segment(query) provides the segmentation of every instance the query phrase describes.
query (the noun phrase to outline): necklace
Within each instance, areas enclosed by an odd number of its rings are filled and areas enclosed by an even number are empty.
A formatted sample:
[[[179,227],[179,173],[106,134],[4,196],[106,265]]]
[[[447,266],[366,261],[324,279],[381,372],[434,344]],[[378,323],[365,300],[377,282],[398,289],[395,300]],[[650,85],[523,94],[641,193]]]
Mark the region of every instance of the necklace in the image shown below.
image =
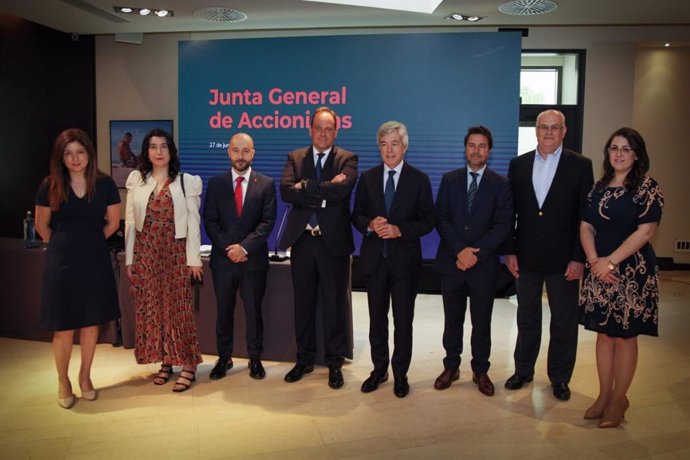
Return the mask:
[[[82,180],[73,180],[69,183],[74,193],[78,198],[82,198],[85,196],[86,192],[86,183],[85,179],[80,179]]]

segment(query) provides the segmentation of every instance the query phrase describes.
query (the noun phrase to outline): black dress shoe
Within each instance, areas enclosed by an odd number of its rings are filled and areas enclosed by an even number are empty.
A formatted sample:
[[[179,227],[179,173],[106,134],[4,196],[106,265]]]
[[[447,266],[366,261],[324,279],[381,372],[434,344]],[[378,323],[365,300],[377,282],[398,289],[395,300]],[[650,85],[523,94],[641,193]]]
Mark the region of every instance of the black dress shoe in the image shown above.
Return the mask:
[[[402,377],[400,378],[396,378],[394,384],[394,393],[396,397],[401,398],[406,397],[409,393],[410,388],[408,382],[407,377]]]
[[[287,382],[294,382],[298,381],[302,378],[304,374],[307,374],[313,372],[313,365],[309,364],[300,364],[298,363],[285,375],[284,380]]]
[[[552,383],[553,395],[558,399],[562,401],[567,401],[570,399],[571,393],[567,383],[561,382],[559,383]]]
[[[328,385],[334,389],[338,389],[342,387],[344,383],[343,375],[339,366],[329,366],[329,372]]]
[[[434,386],[435,389],[440,390],[446,389],[450,387],[453,381],[459,380],[459,369],[445,369],[437,378],[435,381]]]
[[[364,393],[372,392],[378,389],[379,385],[387,381],[388,379],[388,373],[380,374],[376,372],[371,372],[370,377],[365,380],[362,385],[360,390]]]
[[[250,377],[256,379],[262,379],[267,375],[263,366],[260,359],[255,360],[250,360],[248,365],[250,372]]]
[[[231,360],[218,359],[216,363],[209,376],[211,380],[217,380],[225,377],[228,369],[229,371],[233,366],[233,361]]]
[[[520,389],[527,383],[533,381],[533,376],[527,376],[529,377],[521,376],[516,373],[509,378],[505,383],[505,388],[512,390]]]
[[[495,390],[494,386],[487,373],[481,373],[473,372],[473,382],[477,384],[480,392],[485,395],[490,396],[494,396]]]

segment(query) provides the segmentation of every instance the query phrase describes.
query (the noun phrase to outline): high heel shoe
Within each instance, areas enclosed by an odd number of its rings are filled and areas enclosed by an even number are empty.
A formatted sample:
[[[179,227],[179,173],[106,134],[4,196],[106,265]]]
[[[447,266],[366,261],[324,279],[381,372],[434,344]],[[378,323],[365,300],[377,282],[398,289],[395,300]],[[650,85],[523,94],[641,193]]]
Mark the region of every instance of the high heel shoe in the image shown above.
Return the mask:
[[[153,382],[156,385],[162,385],[168,382],[173,372],[173,368],[172,365],[166,364],[162,364],[159,370],[157,375],[154,377]]]
[[[91,390],[84,390],[84,387],[88,385],[80,384],[81,395],[81,398],[87,401],[93,401],[97,399],[97,391],[93,386],[90,379],[89,380],[85,382],[91,387]]]
[[[613,428],[619,426],[625,417],[625,413],[629,407],[629,402],[626,396],[622,409],[619,413],[607,414],[607,412],[613,412],[613,409],[607,408],[602,415],[601,419],[599,423],[599,428]]]
[[[81,395],[82,399],[86,400],[87,401],[94,401],[97,399],[98,395],[96,388],[88,391],[83,391],[82,389]]]
[[[69,409],[74,405],[75,401],[75,396],[76,395],[72,394],[64,398],[58,397],[58,403],[61,407],[65,409]]]
[[[191,385],[195,380],[195,370],[190,370],[184,369],[180,372],[180,376],[174,385],[172,391],[180,393],[188,390],[191,386]],[[184,373],[191,374],[191,377],[186,377],[188,376],[183,375]],[[187,383],[180,380],[185,380],[190,383]]]
[[[583,419],[588,420],[600,419],[603,415],[605,409],[605,405],[604,407],[597,407],[595,402],[595,404],[591,406],[586,410]]]

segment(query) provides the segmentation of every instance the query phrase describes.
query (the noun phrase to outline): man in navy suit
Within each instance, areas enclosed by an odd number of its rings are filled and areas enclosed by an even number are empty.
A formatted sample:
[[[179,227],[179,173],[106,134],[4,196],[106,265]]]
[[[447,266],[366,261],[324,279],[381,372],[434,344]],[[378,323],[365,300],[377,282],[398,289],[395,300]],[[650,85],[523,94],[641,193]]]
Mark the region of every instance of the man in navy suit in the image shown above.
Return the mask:
[[[209,181],[203,211],[205,230],[212,242],[211,266],[217,303],[216,335],[219,358],[210,374],[210,378],[215,380],[225,377],[227,372],[233,366],[232,357],[235,302],[238,289],[244,305],[246,320],[246,335],[250,377],[262,380],[266,374],[261,362],[263,343],[262,301],[265,291],[268,266],[268,250],[267,239],[274,227],[276,216],[276,206],[275,187],[272,179],[253,170],[251,165],[255,152],[252,138],[246,133],[237,133],[230,140],[228,152],[232,167],[230,171],[214,177]]]
[[[390,361],[394,377],[394,394],[402,399],[410,392],[407,376],[412,354],[413,322],[415,301],[422,262],[422,255],[420,238],[434,229],[434,213],[432,191],[428,176],[403,160],[409,141],[407,129],[404,124],[396,121],[389,121],[379,127],[377,137],[382,163],[362,174],[357,186],[352,220],[355,226],[363,235],[359,261],[360,269],[366,280],[370,325],[369,338],[374,369],[360,389],[366,393],[376,390],[380,384],[388,380],[389,351],[388,342],[388,311],[391,300],[394,320],[394,352]]]
[[[329,370],[328,385],[336,390],[344,385],[341,367],[347,352],[347,330],[352,318],[348,318],[350,300],[349,287],[350,273],[350,256],[354,248],[349,209],[351,194],[357,179],[358,157],[351,152],[333,145],[337,136],[338,122],[335,112],[327,107],[319,107],[314,112],[309,130],[313,145],[290,152],[281,180],[280,191],[283,202],[293,205],[279,244],[282,249],[291,248],[291,263],[294,292],[297,363],[285,376],[285,381],[294,383],[313,370],[316,352],[316,329],[315,324],[317,303],[320,298],[325,346],[325,360]]]
[[[499,275],[499,249],[510,232],[513,219],[512,196],[507,178],[489,169],[487,164],[493,145],[492,133],[485,126],[474,126],[469,128],[464,140],[467,167],[447,172],[442,178],[436,202],[437,230],[441,238],[434,265],[434,269],[441,274],[441,282],[445,321],[443,339],[446,356],[443,361],[444,370],[435,381],[435,388],[441,390],[449,387],[453,381],[459,379],[459,369],[463,347],[463,330],[468,296],[470,301],[470,310],[472,325],[471,337],[473,382],[477,384],[480,392],[488,396],[494,396],[494,386],[488,375],[491,346],[491,322],[496,282]]]
[[[586,198],[593,184],[592,161],[575,152],[563,148],[562,143],[567,129],[564,114],[555,110],[547,110],[538,115],[536,125],[537,149],[512,159],[509,168],[509,176],[514,198],[516,225],[506,244],[506,264],[516,280],[518,306],[517,313],[518,336],[514,354],[515,372],[505,383],[506,388],[514,390],[533,380],[535,364],[540,349],[542,322],[542,292],[545,283],[551,312],[550,335],[547,362],[547,371],[555,398],[566,402],[570,397],[569,382],[574,368],[577,346],[578,326],[577,317],[579,281],[583,273],[585,257],[579,238],[579,224],[586,205]]]

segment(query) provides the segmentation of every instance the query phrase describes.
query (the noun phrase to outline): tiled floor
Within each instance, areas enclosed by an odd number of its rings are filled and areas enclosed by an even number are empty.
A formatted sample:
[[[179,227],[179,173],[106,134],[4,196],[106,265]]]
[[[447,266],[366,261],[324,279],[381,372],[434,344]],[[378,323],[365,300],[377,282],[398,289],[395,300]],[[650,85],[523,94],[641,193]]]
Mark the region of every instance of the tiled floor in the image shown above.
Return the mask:
[[[461,370],[461,379],[446,391],[433,390],[433,381],[442,369],[442,308],[440,296],[419,295],[416,310],[414,356],[410,372],[411,394],[403,400],[393,396],[391,381],[372,394],[364,394],[358,389],[371,370],[367,337],[368,320],[364,293],[354,293],[355,359],[344,367],[345,387],[335,391],[326,386],[327,370],[321,367],[298,383],[288,384],[282,380],[292,363],[265,362],[268,377],[261,382],[249,379],[245,359],[235,359],[235,367],[225,379],[213,382],[207,378],[216,357],[206,356],[193,389],[183,394],[172,394],[172,385],[154,386],[150,378],[158,366],[136,366],[132,351],[99,344],[94,367],[94,382],[101,392],[96,402],[79,400],[71,410],[60,409],[56,401],[57,386],[50,344],[0,338],[0,368],[3,374],[0,395],[0,459],[79,458],[205,459],[210,458],[367,458],[371,459],[500,458],[536,459],[541,458],[635,458],[690,459],[690,272],[665,273],[661,287],[660,338],[641,337],[638,371],[629,394],[631,405],[621,428],[602,430],[581,416],[597,394],[593,333],[581,331],[575,374],[571,383],[573,398],[565,403],[554,400],[545,373],[545,340],[533,384],[511,393],[502,386],[513,370],[512,353],[516,335],[514,299],[496,301],[493,324],[492,376],[498,391],[492,399],[480,394],[472,383],[467,351]],[[75,377],[79,363],[76,346],[71,372]]]

